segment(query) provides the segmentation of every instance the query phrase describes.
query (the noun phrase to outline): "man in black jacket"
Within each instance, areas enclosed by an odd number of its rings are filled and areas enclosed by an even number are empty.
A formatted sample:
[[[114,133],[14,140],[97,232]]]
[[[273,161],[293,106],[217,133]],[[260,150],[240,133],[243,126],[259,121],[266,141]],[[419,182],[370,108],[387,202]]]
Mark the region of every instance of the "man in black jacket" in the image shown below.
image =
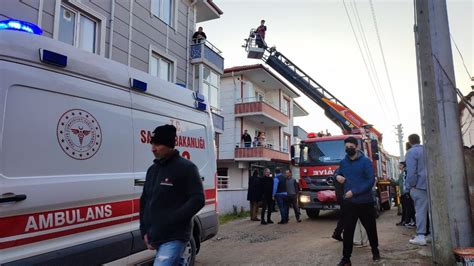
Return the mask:
[[[273,204],[273,179],[270,174],[271,174],[270,169],[266,168],[265,170],[264,168],[264,176],[261,181],[262,183],[263,190],[262,201],[261,224],[265,225],[269,223],[273,225],[273,221],[271,219],[271,207]],[[265,211],[267,211],[267,219],[265,222]]]
[[[179,264],[187,242],[191,239],[192,221],[193,217],[205,204],[205,198],[198,168],[190,161],[180,156],[178,151],[174,149],[176,136],[176,128],[172,125],[163,125],[155,129],[151,139],[152,151],[155,157],[154,164],[148,169],[142,195],[140,199],[140,229],[143,238],[149,250],[157,250],[154,265],[175,265]]]

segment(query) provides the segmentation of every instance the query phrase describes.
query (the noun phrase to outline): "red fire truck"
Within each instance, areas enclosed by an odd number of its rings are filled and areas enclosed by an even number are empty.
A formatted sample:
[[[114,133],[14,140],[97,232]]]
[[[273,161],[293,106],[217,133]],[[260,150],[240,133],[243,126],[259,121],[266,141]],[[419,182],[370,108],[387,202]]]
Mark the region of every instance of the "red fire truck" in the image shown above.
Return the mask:
[[[396,171],[386,166],[390,157],[382,148],[382,134],[369,124],[292,62],[274,47],[269,47],[264,43],[257,44],[254,30],[251,30],[244,46],[248,54],[248,58],[261,59],[323,109],[327,117],[342,129],[342,135],[317,137],[314,133],[309,134],[307,139],[292,147],[292,161],[295,168],[292,174],[299,178],[299,182],[302,189],[299,196],[300,207],[306,210],[309,217],[314,218],[319,215],[320,210],[333,209],[339,209],[335,197],[335,188],[333,182],[334,172],[345,155],[343,140],[349,136],[353,136],[359,140],[359,147],[372,161],[377,180],[374,190],[374,197],[377,211],[384,209],[390,209],[391,205],[390,194],[390,177],[394,177]],[[395,164],[392,159],[391,164]]]

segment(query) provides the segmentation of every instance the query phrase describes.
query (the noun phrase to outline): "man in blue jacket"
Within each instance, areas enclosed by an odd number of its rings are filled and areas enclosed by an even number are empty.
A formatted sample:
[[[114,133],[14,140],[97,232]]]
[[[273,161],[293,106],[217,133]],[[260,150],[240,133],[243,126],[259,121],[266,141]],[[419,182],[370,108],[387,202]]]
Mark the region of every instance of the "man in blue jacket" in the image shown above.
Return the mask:
[[[339,183],[344,184],[344,205],[345,209],[344,214],[343,251],[343,257],[338,265],[345,266],[351,265],[350,259],[353,247],[354,233],[358,218],[366,230],[368,236],[374,261],[380,260],[380,256],[378,246],[378,239],[376,225],[376,219],[374,209],[374,204],[373,189],[375,181],[374,173],[371,162],[362,152],[357,150],[358,142],[356,138],[349,137],[344,140],[346,156],[341,162],[338,170],[338,174],[336,178]]]
[[[287,194],[286,177],[284,177],[280,168],[276,168],[275,173],[273,187],[273,194],[272,192],[273,197],[276,201],[280,212],[281,218],[280,222],[277,223],[280,224],[284,224],[288,223],[287,196]]]

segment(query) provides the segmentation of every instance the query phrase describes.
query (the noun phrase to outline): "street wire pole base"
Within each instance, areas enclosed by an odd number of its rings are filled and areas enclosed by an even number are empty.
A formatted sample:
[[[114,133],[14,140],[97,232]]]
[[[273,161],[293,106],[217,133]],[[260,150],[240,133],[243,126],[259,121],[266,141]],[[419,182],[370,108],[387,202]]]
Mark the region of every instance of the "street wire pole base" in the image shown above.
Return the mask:
[[[453,247],[466,247],[473,246],[473,232],[468,188],[465,170],[459,116],[455,88],[453,63],[447,14],[446,1],[416,0],[415,7],[416,24],[415,31],[415,36],[417,47],[417,54],[420,91],[420,101],[423,135],[428,173],[429,201],[430,205],[433,243],[433,263],[440,265],[451,265],[455,263],[453,252]]]

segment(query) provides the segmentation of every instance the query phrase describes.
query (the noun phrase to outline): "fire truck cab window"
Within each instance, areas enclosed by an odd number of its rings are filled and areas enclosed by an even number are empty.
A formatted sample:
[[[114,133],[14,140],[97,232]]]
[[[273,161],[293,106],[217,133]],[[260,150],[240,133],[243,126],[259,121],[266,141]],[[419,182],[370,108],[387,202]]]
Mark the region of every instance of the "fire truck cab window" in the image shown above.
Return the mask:
[[[344,145],[343,140],[333,140],[331,141],[327,141],[313,142],[305,143],[301,152],[301,164],[319,164],[334,163],[339,161],[343,159],[345,155]]]

